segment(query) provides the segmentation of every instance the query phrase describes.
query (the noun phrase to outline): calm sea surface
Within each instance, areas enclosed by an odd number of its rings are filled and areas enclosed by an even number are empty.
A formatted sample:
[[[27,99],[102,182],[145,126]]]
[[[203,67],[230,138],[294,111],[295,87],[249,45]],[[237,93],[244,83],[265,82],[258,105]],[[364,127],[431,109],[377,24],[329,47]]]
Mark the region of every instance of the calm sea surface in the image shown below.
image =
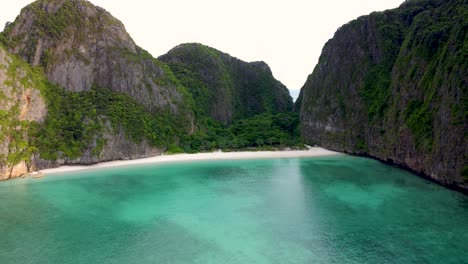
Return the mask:
[[[368,159],[345,156],[319,158],[246,160],[164,164],[90,170],[63,174],[36,180],[20,179],[0,183],[0,264],[36,263],[45,264],[96,263],[100,264],[157,263],[435,263],[468,263],[468,197],[443,188],[404,171]]]

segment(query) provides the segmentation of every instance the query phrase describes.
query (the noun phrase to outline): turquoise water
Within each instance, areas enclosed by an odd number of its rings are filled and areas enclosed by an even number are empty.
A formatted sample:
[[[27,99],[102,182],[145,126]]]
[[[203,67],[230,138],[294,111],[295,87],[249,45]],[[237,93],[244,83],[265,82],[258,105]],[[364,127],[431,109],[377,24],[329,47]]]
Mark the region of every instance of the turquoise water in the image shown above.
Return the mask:
[[[18,263],[113,263],[316,263],[468,263],[468,198],[421,179],[407,172],[367,159],[345,156],[324,158],[248,160],[162,164],[82,171],[38,179],[22,179],[0,183],[0,264]]]

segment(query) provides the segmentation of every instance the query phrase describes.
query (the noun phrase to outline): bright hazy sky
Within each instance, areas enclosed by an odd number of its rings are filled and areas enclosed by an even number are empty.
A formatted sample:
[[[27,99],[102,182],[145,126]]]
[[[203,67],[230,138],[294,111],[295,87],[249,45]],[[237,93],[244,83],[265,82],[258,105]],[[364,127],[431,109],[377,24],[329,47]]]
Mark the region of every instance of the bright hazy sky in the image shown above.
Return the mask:
[[[269,0],[121,0],[89,0],[94,4],[104,8],[124,23],[126,28],[137,44],[150,52],[153,56],[158,57],[180,43],[197,42],[213,47],[245,61],[254,61],[263,60],[269,64],[276,78],[282,82],[290,89],[300,89],[317,62],[323,46],[327,40],[331,38],[338,27],[362,15],[397,7],[405,0],[289,0],[285,1]],[[7,21],[13,21],[23,7],[34,1],[31,0],[1,0],[0,19],[0,30]]]

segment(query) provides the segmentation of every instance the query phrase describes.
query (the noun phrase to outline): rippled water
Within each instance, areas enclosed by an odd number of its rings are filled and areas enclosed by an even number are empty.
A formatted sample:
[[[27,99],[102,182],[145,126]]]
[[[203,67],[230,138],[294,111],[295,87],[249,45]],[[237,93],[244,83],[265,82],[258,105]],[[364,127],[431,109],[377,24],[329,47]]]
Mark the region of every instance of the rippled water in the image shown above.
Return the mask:
[[[320,158],[226,161],[149,165],[85,171],[47,177],[39,180],[17,180],[0,183],[0,263],[100,263],[316,263],[468,263],[468,198],[421,179],[407,172],[366,159],[346,156]]]

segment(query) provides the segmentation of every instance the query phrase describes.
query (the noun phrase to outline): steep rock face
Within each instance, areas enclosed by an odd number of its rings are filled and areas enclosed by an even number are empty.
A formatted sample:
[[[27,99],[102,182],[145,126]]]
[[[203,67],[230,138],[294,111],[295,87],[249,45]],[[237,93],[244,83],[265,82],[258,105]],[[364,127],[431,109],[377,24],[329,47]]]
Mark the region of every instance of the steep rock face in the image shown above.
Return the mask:
[[[152,57],[149,53],[136,46],[121,23],[104,10],[84,0],[39,0],[24,8],[15,21],[0,34],[2,56],[0,76],[1,85],[0,126],[0,180],[16,177],[35,169],[42,169],[61,165],[88,164],[111,160],[141,158],[160,154],[182,135],[193,131],[193,100],[190,95],[175,77],[168,66]]]
[[[188,112],[184,107],[186,98],[182,89],[167,66],[155,59],[149,54],[137,46],[126,31],[124,25],[102,8],[93,5],[85,0],[39,0],[24,8],[16,20],[4,30],[3,37],[10,52],[18,55],[27,61],[33,66],[39,65],[44,67],[49,80],[63,87],[67,90],[76,92],[89,91],[93,86],[106,88],[116,92],[125,93],[146,106],[148,110],[161,109],[170,109],[174,114],[181,110]]]
[[[47,113],[46,106],[40,88],[40,80],[37,75],[27,64],[16,59],[8,54],[4,48],[0,46],[0,180],[17,177],[28,172],[32,169],[30,161],[34,156],[35,148],[28,145],[30,134],[30,128],[36,124],[42,123]]]
[[[220,122],[229,123],[234,119],[247,117],[266,112],[276,113],[290,111],[292,107],[292,100],[286,87],[274,78],[268,65],[263,62],[257,62],[247,63],[215,49],[199,44],[183,44],[174,48],[158,59],[168,64],[176,76],[193,95],[199,115],[204,116],[206,115]]]
[[[400,165],[429,177],[445,185],[466,190],[468,186],[468,55],[467,50],[468,4],[461,0],[439,1],[407,1],[397,9],[376,13],[360,18],[341,27],[325,46],[318,64],[302,89],[302,100],[296,104],[301,108],[302,131],[306,141],[336,150],[375,157],[382,160]]]
[[[58,111],[67,111],[62,104],[54,108],[51,102],[53,91],[41,69],[33,69],[25,62],[9,53],[0,45],[0,180],[15,178],[28,173],[34,170],[55,167],[66,164],[92,164],[103,161],[140,158],[157,155],[163,152],[164,148],[156,147],[145,139],[137,140],[131,137],[121,125],[113,125],[105,115],[100,115],[98,120],[99,126],[93,126],[97,129],[88,133],[92,138],[87,141],[82,138],[77,139],[84,141],[83,147],[78,149],[79,154],[72,157],[67,156],[59,145],[48,149],[43,144],[51,144],[52,137],[47,135],[51,129],[50,123],[60,122],[55,118]],[[75,142],[65,139],[60,135],[66,132],[60,128],[55,139],[65,146],[74,145]],[[41,157],[49,152],[54,153],[57,158],[47,158]],[[80,134],[85,134],[82,128],[70,137],[76,137]],[[75,114],[82,115],[77,108]],[[91,120],[83,120],[83,122],[91,123]],[[72,124],[66,123],[67,127]]]
[[[105,122],[104,131],[89,144],[79,157],[75,158],[71,158],[66,156],[62,156],[55,159],[44,159],[37,155],[32,161],[33,169],[42,169],[58,167],[62,165],[89,165],[107,161],[119,160],[123,160],[143,158],[159,155],[164,152],[164,148],[156,147],[150,144],[145,140],[138,142],[129,139],[128,135],[124,129],[120,126],[117,130],[113,129],[110,122]],[[99,153],[95,153],[98,143],[98,138],[105,141],[105,143],[100,150]]]

